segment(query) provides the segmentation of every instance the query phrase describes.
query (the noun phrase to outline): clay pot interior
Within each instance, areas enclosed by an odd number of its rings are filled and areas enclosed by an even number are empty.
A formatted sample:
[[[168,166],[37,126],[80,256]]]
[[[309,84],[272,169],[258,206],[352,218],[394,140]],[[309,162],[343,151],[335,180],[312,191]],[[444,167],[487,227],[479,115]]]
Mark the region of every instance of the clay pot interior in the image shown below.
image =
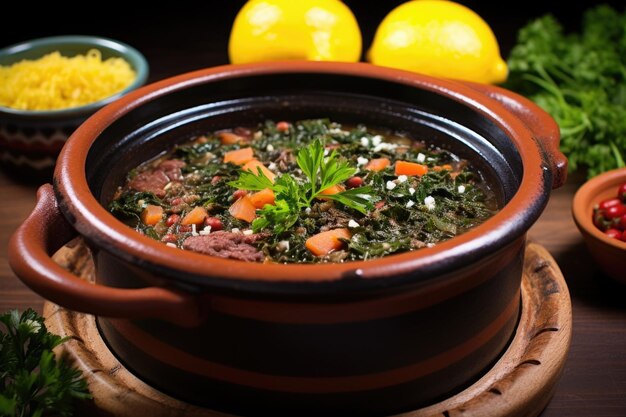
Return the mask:
[[[505,204],[517,190],[522,173],[521,163],[517,151],[505,133],[488,119],[465,106],[450,99],[426,90],[411,89],[381,80],[350,77],[331,74],[279,74],[224,80],[170,93],[129,112],[113,123],[100,135],[91,147],[86,164],[88,181],[92,192],[104,206],[108,205],[117,186],[122,183],[127,172],[141,163],[157,156],[174,145],[207,132],[235,126],[255,126],[266,119],[281,120],[294,120],[326,117],[338,122],[354,125],[358,124],[410,133],[412,137],[421,138],[472,161],[493,188],[501,205]]]

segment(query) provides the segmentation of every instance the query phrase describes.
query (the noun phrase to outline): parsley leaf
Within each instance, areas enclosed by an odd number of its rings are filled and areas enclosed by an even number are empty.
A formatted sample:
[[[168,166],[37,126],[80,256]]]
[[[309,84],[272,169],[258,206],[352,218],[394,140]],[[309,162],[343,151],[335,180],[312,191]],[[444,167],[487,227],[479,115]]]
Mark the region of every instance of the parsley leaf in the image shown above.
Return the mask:
[[[293,226],[299,218],[299,214],[301,210],[307,207],[305,199],[302,193],[303,191],[295,179],[288,175],[282,175],[277,178],[275,182],[271,187],[275,194],[275,205],[266,205],[260,211],[260,217],[254,220],[252,224],[254,232],[271,227],[276,234],[280,234]]]
[[[561,25],[553,16],[547,15],[533,21],[519,31],[517,44],[512,50],[508,60],[510,74],[505,86],[530,98],[550,114],[560,126],[561,138],[560,149],[568,158],[570,172],[582,168],[591,177],[608,170],[625,166],[626,152],[626,13],[619,13],[608,5],[601,5],[585,11],[581,32],[565,34]]]
[[[254,191],[258,191],[262,190],[266,188],[272,188],[273,184],[271,180],[264,175],[264,174],[259,167],[256,174],[251,171],[245,170],[247,171],[242,170],[238,179],[233,181],[229,182],[229,185],[236,188]]]
[[[299,180],[289,175],[281,175],[275,179],[274,184],[259,168],[256,174],[249,171],[241,171],[239,178],[228,183],[232,186],[243,190],[258,191],[267,188],[271,189],[275,195],[275,204],[266,206],[259,211],[260,216],[251,223],[255,232],[265,229],[270,228],[276,233],[281,233],[287,230],[297,222],[302,211],[313,204],[314,200],[326,189],[342,183],[355,174],[358,170],[353,167],[344,159],[340,159],[334,149],[328,156],[324,155],[325,149],[321,140],[317,139],[299,151],[296,159],[299,167],[307,178]],[[364,214],[373,207],[372,203],[375,199],[372,187],[365,186],[332,194],[324,195],[324,198],[330,199]]]
[[[13,310],[0,316],[0,321],[4,326],[6,332],[0,332],[0,416],[34,416],[49,415],[72,416],[74,399],[86,399],[91,397],[80,370],[74,368],[63,359],[56,359],[52,349],[64,343],[69,338],[62,338],[47,331],[43,318],[30,308],[20,315],[18,311]]]

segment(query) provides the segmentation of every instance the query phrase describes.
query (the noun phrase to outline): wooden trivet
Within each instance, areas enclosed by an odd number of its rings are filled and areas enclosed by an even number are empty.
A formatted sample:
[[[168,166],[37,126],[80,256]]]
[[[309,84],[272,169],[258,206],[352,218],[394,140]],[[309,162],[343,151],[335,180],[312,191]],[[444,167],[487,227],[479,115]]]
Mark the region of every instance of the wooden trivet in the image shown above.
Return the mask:
[[[527,246],[522,283],[522,310],[519,324],[512,342],[499,361],[478,381],[460,393],[439,403],[417,410],[401,414],[395,417],[457,417],[461,416],[484,417],[494,416],[521,417],[537,416],[545,407],[552,396],[566,359],[572,332],[572,318],[569,292],[563,276],[551,255],[540,245],[532,243]],[[164,417],[184,416],[217,417],[227,415],[183,402],[159,392],[130,373],[112,354],[98,332],[94,316],[66,310],[47,301],[44,306],[44,314],[49,331],[64,336],[72,336],[76,338],[61,346],[59,354],[69,355],[85,375],[94,398],[91,402],[84,403],[80,415],[130,417],[142,415]],[[56,261],[70,270],[88,279],[93,279],[93,266],[89,252],[79,240],[61,249],[55,256]]]

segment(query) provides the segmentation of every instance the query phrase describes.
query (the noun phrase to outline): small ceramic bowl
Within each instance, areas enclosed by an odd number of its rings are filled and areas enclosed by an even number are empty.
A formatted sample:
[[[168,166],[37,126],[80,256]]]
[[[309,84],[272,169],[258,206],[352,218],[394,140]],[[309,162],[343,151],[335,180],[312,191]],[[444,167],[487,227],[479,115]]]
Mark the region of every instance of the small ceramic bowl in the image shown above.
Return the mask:
[[[626,242],[610,237],[593,224],[593,207],[605,199],[617,197],[617,191],[620,184],[626,182],[626,168],[621,168],[604,173],[593,178],[581,186],[574,196],[572,207],[573,218],[582,235],[591,254],[597,263],[608,276],[626,285]]]
[[[136,72],[136,79],[123,90],[106,98],[86,105],[59,110],[41,111],[22,110],[0,106],[0,165],[9,175],[25,180],[50,181],[56,158],[66,140],[77,127],[97,110],[144,84],[148,78],[149,66],[147,60],[137,49],[118,41],[94,36],[57,36],[25,41],[0,50],[0,65],[8,66],[25,59],[33,60],[55,51],[69,57],[84,54],[91,49],[99,49],[103,58],[120,57],[126,60]]]

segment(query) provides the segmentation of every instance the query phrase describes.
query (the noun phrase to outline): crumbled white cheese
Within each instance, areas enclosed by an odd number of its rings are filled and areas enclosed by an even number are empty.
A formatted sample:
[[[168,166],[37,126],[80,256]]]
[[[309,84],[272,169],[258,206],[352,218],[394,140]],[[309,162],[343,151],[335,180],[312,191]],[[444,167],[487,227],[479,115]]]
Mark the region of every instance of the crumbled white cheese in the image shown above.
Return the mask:
[[[200,234],[197,231],[197,229],[196,224],[192,224],[191,227],[192,227],[191,234],[192,232],[192,236],[197,236]]]
[[[398,179],[397,177],[399,183],[403,183],[407,181],[408,179],[409,178],[405,175],[400,175],[399,177],[398,175]]]
[[[416,192],[415,188],[411,187],[409,188],[408,189],[409,193],[412,195]]]
[[[373,151],[375,152],[379,152],[383,150],[388,151],[394,151],[398,146],[398,144],[390,143],[386,142],[382,142],[374,147]]]
[[[386,186],[386,187],[388,190],[392,190],[396,187],[396,183],[392,181],[387,181]]]
[[[431,248],[435,246],[435,243],[434,243],[430,242],[432,243],[428,243],[427,242],[426,247]]]
[[[284,252],[289,251],[290,247],[290,244],[288,240],[283,240],[279,242],[278,242],[276,246],[276,249],[282,252]]]
[[[240,229],[238,228],[232,228],[231,231],[233,233],[239,233],[240,231]]]
[[[364,157],[358,157],[357,160],[357,166],[367,165],[366,164],[370,161],[366,158]]]
[[[176,248],[177,247],[176,244],[169,242],[165,244],[167,245],[166,246],[172,247]]]
[[[373,146],[377,146],[381,144],[382,142],[382,136],[380,135],[376,135],[372,137],[371,141]]]
[[[436,205],[434,197],[430,196],[427,196],[424,200],[424,204],[425,204],[427,209],[430,211],[434,210]]]
[[[365,147],[369,147],[369,139],[366,137],[361,137],[360,140],[361,146]]]
[[[208,225],[204,227],[203,230],[198,231],[199,235],[209,235],[211,232],[211,227],[212,226]]]
[[[414,201],[410,200],[406,203],[406,208],[411,208],[415,203]]]
[[[253,136],[253,137],[255,140],[259,140],[263,135],[262,131],[256,131]]]
[[[457,189],[460,194],[464,193],[466,189],[464,185],[459,185]]]
[[[421,163],[425,162],[426,158],[424,154],[423,153],[419,153],[417,157],[417,162]]]
[[[324,150],[323,155],[326,156],[328,156],[330,152],[331,151],[327,148],[325,149]]]
[[[305,212],[307,215],[311,213],[311,209],[312,208],[308,207],[306,209],[305,207]]]
[[[427,161],[435,161],[435,158],[431,157],[429,157],[428,156]]]
[[[266,147],[266,151],[270,152],[274,151],[274,148],[272,144],[268,144]]]
[[[359,227],[360,225],[355,220],[351,219],[350,219],[348,223],[348,227],[353,228]]]
[[[248,236],[253,234],[253,230],[251,229],[246,229],[248,230],[244,230],[243,233],[244,235]]]
[[[276,164],[273,162],[271,162],[268,166],[267,168],[272,171],[275,171],[277,168]]]

